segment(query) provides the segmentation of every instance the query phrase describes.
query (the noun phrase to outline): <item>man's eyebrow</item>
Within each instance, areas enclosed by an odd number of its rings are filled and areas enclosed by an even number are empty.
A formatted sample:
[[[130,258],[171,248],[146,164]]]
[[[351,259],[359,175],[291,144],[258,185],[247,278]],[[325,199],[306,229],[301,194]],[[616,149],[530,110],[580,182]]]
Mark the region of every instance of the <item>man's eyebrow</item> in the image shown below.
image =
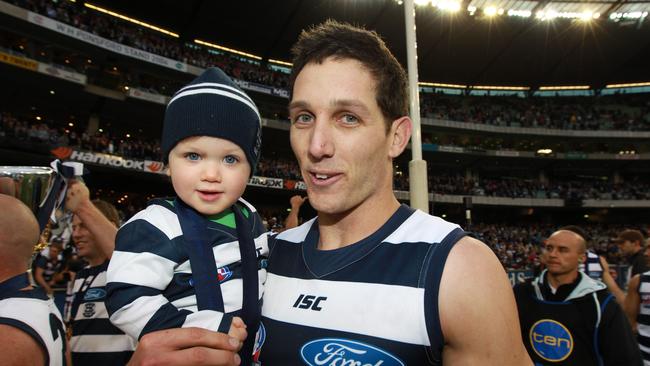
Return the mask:
[[[338,99],[331,102],[330,101],[330,105],[336,107],[353,107],[362,109],[365,113],[369,111],[365,103],[355,99]]]
[[[288,109],[290,110],[295,109],[308,109],[310,104],[305,101],[299,101],[301,100],[297,101],[293,101],[288,105]]]

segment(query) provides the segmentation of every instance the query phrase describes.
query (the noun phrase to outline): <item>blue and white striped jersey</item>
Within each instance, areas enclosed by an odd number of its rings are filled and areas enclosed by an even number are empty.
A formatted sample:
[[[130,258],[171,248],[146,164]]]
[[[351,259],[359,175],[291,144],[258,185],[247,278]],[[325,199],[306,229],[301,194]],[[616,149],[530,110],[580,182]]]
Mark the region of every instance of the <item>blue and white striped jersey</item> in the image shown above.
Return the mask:
[[[640,280],[638,289],[640,300],[640,307],[637,319],[638,340],[639,346],[643,360],[645,366],[650,366],[650,270],[640,275]]]
[[[261,347],[259,359],[262,365],[390,365],[441,365],[443,341],[438,314],[438,292],[440,280],[448,253],[455,243],[466,234],[459,226],[402,205],[380,229],[365,239],[343,248],[326,251],[318,250],[319,234],[316,218],[296,228],[279,234],[272,243],[262,316],[263,326],[259,333]]]
[[[96,366],[123,365],[127,364],[136,346],[135,340],[126,334],[110,322],[106,306],[106,273],[108,265],[108,260],[101,265],[85,268],[77,272],[73,286],[74,297],[71,308],[72,332],[70,343],[73,365],[91,365]]]
[[[172,201],[159,199],[154,201],[144,210],[138,213],[118,230],[115,249],[108,268],[108,308],[111,322],[128,334],[137,339],[150,332],[162,329],[185,327],[199,327],[216,331],[227,331],[230,324],[220,324],[225,314],[210,310],[198,310],[188,253],[186,249],[180,224]],[[211,236],[205,239],[212,245],[218,273],[215,284],[220,283],[225,313],[229,315],[237,315],[242,306],[241,259],[234,218],[234,213],[230,212],[210,217],[207,230]],[[266,230],[254,207],[240,198],[238,204],[249,221],[258,255],[258,271],[260,306],[266,274],[265,266],[268,249]]]
[[[598,255],[589,250],[586,253],[586,262],[579,265],[579,270],[583,272],[593,279],[601,281],[602,277],[603,269],[600,263],[600,259]]]

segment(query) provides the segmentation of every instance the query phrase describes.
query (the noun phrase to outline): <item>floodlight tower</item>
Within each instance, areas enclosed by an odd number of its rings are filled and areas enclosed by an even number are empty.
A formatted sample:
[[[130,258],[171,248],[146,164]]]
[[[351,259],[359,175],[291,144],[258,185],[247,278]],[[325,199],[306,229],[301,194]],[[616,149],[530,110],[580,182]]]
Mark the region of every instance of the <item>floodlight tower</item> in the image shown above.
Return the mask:
[[[415,13],[414,0],[404,0],[405,24],[407,59],[407,66],[409,86],[410,113],[413,124],[413,129],[411,139],[411,143],[412,159],[409,163],[409,176],[410,206],[428,213],[429,211],[427,170],[426,161],[422,159],[421,129],[420,114],[418,80],[417,51],[415,20]]]

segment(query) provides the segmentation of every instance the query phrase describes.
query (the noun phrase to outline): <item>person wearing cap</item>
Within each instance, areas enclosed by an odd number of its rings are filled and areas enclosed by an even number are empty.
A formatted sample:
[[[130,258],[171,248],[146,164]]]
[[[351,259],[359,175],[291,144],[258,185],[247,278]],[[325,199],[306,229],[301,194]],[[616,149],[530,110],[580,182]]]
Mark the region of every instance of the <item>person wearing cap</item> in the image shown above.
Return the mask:
[[[521,284],[517,284],[513,289],[517,303],[522,337],[527,350],[536,365],[604,365],[637,366],[641,364],[641,357],[638,350],[634,345],[634,335],[621,307],[608,290],[605,284],[588,276],[577,268],[586,260],[586,239],[572,226],[555,231],[544,243],[543,259],[547,267],[537,278]]]
[[[247,336],[239,316],[243,319],[250,334],[239,353],[243,363],[249,363],[261,314],[262,289],[266,278],[267,234],[261,218],[253,206],[241,198],[259,159],[261,144],[261,119],[255,103],[219,68],[209,68],[189,84],[175,93],[167,106],[162,133],[162,149],[176,197],[154,200],[119,229],[116,240],[116,247],[108,269],[108,310],[111,322],[137,340],[149,333],[169,328],[196,327],[232,334],[242,340]]]
[[[633,276],[640,274],[649,270],[646,258],[643,251],[644,237],[639,230],[626,229],[619,233],[619,235],[612,241],[617,244],[619,249],[626,258],[629,265],[626,277],[626,283],[628,283]]]

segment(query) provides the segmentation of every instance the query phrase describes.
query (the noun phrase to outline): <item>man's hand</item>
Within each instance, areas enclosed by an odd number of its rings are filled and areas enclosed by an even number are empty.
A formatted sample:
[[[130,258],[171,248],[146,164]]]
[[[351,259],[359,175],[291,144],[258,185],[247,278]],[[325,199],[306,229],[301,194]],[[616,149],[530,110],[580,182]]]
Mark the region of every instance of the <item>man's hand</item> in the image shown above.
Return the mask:
[[[290,203],[292,210],[295,209],[300,208],[302,205],[308,198],[307,196],[303,197],[299,195],[295,195],[290,198]]]
[[[76,212],[82,203],[90,201],[90,197],[89,190],[85,184],[79,181],[72,180],[67,190],[66,199],[65,204],[67,209],[73,212]]]
[[[241,361],[237,352],[241,347],[246,335],[245,329],[235,326],[234,321],[231,333],[235,327],[239,338],[228,335],[199,328],[175,328],[150,333],[142,337],[128,365],[137,366],[158,365],[162,366],[185,365],[199,365],[234,366],[239,365]]]

